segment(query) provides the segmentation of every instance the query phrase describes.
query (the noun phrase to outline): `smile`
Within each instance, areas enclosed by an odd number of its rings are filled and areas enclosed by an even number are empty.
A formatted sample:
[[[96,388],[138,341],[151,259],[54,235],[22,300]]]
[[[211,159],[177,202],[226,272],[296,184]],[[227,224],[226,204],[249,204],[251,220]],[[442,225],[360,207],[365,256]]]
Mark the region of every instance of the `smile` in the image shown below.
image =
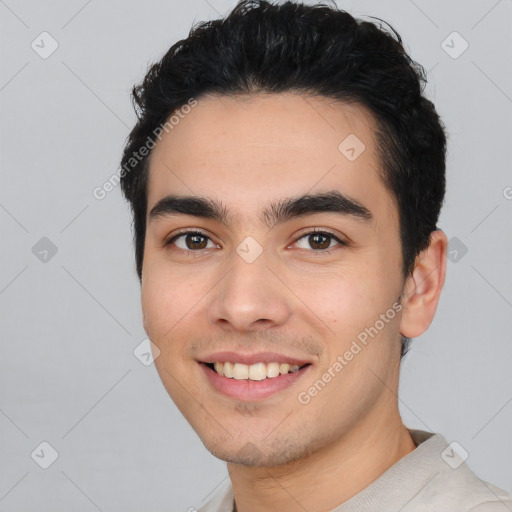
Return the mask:
[[[203,372],[214,391],[230,398],[245,401],[254,401],[261,400],[283,391],[290,387],[307,373],[312,366],[309,362],[301,365],[278,362],[261,362],[251,364],[224,362],[218,362],[213,363],[199,362]]]
[[[275,378],[281,375],[297,372],[301,367],[298,365],[291,365],[287,363],[280,363],[276,362],[264,363],[262,362],[250,365],[241,363],[221,362],[209,363],[209,366],[221,376],[241,380],[245,380],[260,381],[269,378]]]

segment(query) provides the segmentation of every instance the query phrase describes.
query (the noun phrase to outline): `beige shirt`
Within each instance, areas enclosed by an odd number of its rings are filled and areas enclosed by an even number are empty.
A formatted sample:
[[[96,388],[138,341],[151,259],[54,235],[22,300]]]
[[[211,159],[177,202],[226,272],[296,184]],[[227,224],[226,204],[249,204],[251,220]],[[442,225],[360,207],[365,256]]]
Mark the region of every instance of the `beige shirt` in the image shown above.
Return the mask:
[[[512,496],[501,489],[479,479],[469,468],[440,434],[434,434],[418,430],[410,430],[411,436],[417,446],[415,450],[399,460],[377,479],[361,492],[330,512],[512,512]],[[230,512],[235,511],[232,488],[229,483],[215,495],[199,512]]]

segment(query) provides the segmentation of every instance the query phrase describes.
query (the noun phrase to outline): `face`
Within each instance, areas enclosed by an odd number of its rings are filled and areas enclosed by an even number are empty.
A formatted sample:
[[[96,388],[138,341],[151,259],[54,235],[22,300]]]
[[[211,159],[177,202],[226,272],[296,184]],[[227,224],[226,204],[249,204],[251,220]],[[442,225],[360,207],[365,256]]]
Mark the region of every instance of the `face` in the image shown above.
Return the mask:
[[[398,215],[393,199],[379,177],[379,160],[374,139],[375,126],[371,115],[361,106],[290,94],[235,97],[206,96],[157,143],[151,157],[148,187],[148,209],[142,281],[142,305],[145,331],[160,351],[155,363],[166,390],[209,450],[220,459],[250,465],[269,466],[287,463],[327,448],[377,420],[391,404],[389,389],[397,384],[400,346],[400,305],[396,302],[403,290]]]

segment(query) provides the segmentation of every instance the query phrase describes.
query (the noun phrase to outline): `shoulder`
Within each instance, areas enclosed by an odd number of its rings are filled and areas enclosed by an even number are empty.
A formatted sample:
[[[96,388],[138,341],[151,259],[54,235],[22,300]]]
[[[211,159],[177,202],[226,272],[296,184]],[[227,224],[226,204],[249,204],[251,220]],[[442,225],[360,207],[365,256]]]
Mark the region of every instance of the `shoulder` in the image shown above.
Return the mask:
[[[503,490],[479,478],[452,447],[440,434],[428,436],[428,440],[423,440],[425,449],[424,460],[438,459],[436,463],[431,466],[431,478],[413,502],[422,505],[421,510],[427,512],[451,512],[456,511],[479,512],[510,512],[512,508],[512,496]],[[416,509],[412,506],[411,511]]]
[[[464,464],[452,473],[445,472],[438,474],[418,497],[418,503],[428,504],[427,508],[421,508],[427,512],[450,512],[454,511],[481,512],[510,512],[512,508],[512,497],[503,490],[480,479]]]

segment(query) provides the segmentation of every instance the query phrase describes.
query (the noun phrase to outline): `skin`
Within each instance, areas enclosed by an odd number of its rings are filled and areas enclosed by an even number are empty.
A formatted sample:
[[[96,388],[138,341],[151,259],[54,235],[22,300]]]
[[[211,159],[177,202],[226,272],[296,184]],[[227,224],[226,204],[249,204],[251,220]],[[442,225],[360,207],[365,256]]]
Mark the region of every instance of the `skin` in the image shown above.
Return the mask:
[[[445,279],[447,238],[441,230],[433,232],[429,247],[418,256],[413,273],[404,282],[397,208],[379,176],[379,158],[375,150],[373,117],[361,106],[288,93],[239,97],[206,96],[156,145],[151,157],[148,187],[148,211],[166,194],[206,196],[221,201],[233,215],[229,223],[183,215],[148,220],[142,278],[142,305],[145,331],[161,352],[155,363],[165,388],[210,452],[227,462],[238,512],[307,510],[328,511],[360,492],[416,446],[400,418],[397,399],[400,355],[400,333],[411,338],[421,335],[432,322]],[[230,399],[213,389],[196,360],[213,350],[276,351],[312,361],[310,372],[290,387],[266,399],[251,402]],[[269,229],[258,217],[269,202],[285,197],[337,189],[364,204],[375,217],[370,223],[332,213],[320,213],[293,219]],[[305,406],[296,397],[324,374],[362,332],[391,307],[402,293],[402,310]],[[203,250],[186,249],[185,237],[164,248],[163,243],[180,228],[202,228],[213,241]],[[308,228],[327,228],[349,245],[341,246],[333,239],[330,254],[323,254],[303,236]],[[264,248],[260,257],[248,265],[234,250],[249,235]],[[349,161],[337,148],[349,134],[355,134],[367,147],[355,161]]]

